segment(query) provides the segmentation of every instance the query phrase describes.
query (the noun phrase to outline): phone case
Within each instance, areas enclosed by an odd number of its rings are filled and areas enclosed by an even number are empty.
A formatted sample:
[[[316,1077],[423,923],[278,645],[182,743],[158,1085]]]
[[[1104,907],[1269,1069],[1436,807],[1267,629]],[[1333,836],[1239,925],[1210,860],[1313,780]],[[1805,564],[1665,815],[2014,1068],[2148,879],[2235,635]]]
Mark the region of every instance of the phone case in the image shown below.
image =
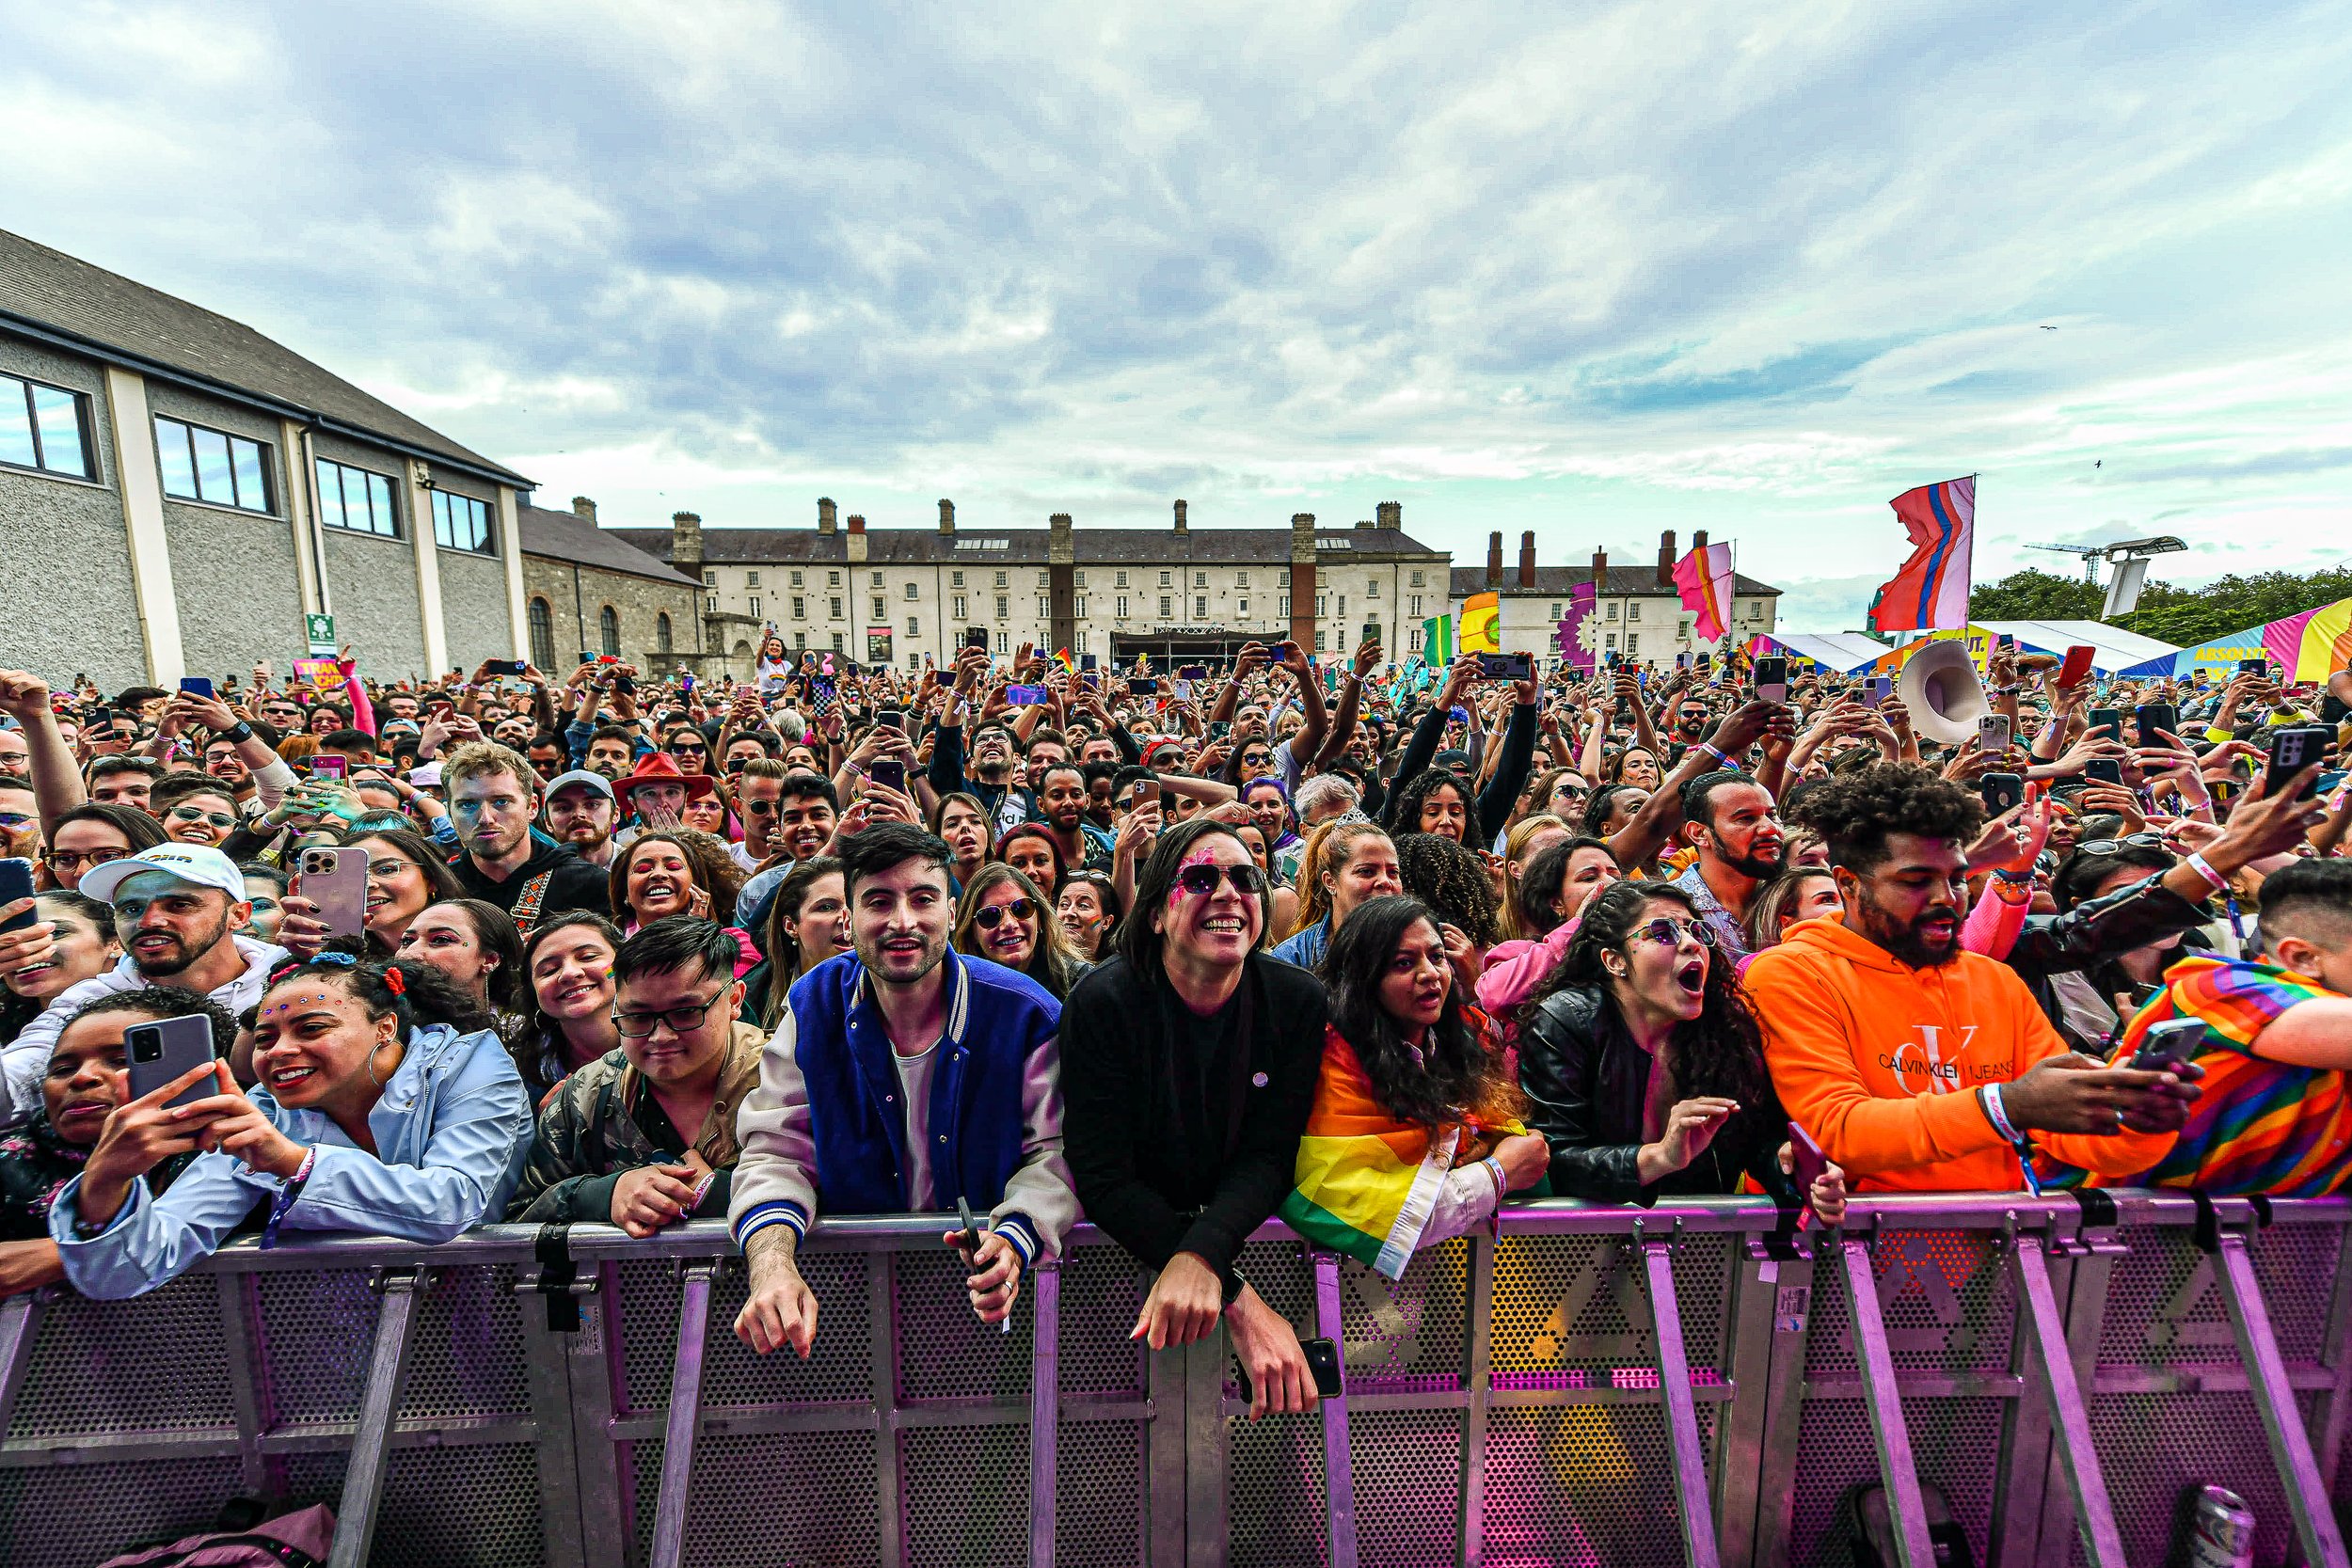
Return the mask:
[[[0,859],[0,905],[34,896],[34,868],[31,860],[20,858]],[[0,931],[23,929],[32,927],[39,920],[39,911],[34,909],[0,923]]]
[[[367,890],[367,856],[358,849],[333,848],[303,849],[297,858],[298,893],[319,907],[319,917],[335,936],[354,938],[363,936]]]
[[[150,1094],[199,1067],[215,1061],[212,1024],[203,1017],[183,1017],[128,1025],[124,1031],[130,1094],[135,1099]],[[166,1103],[176,1106],[205,1098],[217,1091],[215,1084],[202,1080]]]

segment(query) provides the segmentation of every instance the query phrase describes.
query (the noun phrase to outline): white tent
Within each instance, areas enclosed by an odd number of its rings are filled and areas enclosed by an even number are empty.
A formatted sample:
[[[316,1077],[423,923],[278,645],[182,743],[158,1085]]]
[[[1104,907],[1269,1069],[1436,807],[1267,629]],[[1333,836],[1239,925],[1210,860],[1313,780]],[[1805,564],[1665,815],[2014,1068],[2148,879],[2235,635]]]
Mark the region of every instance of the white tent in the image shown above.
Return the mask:
[[[2094,650],[2093,669],[2104,674],[2112,674],[2128,667],[2178,653],[2176,646],[2093,620],[2024,621],[1975,621],[1971,625],[1996,634],[2010,634],[2022,648],[2062,656],[2070,645],[2089,645]]]
[[[1827,669],[1842,673],[1871,664],[1890,652],[1886,644],[1856,631],[1827,634],[1763,634],[1761,641],[1775,644],[1789,655],[1810,659]]]

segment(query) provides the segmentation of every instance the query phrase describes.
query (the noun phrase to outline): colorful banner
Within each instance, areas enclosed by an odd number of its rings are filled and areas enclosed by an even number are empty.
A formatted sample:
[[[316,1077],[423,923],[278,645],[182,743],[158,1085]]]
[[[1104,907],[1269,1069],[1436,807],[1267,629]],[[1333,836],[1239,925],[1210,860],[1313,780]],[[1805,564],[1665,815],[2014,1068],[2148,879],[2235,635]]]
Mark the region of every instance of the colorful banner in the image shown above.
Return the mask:
[[[1691,550],[1674,566],[1673,575],[1683,608],[1693,612],[1697,640],[1712,642],[1723,638],[1731,620],[1734,582],[1731,545],[1724,541]]]
[[[2269,659],[2290,683],[2319,683],[2352,665],[2352,599],[2344,599],[2276,621],[2229,633],[2178,653],[2139,664],[2122,673],[2127,675],[2188,676],[2199,671],[2233,673],[2240,660],[2260,657]]]
[[[1441,668],[1451,663],[1455,654],[1453,618],[1442,614],[1424,621],[1422,645],[1420,656],[1426,665]]]
[[[1882,632],[1927,629],[1957,629],[1966,626],[1972,570],[1975,475],[1909,490],[1890,501],[1915,549],[1897,576],[1879,590],[1869,610],[1869,629]]]
[[[1470,596],[1464,601],[1460,618],[1459,636],[1459,651],[1466,653],[1499,653],[1500,595],[1494,592]]]
[[[298,680],[307,681],[320,695],[332,695],[342,691],[345,684],[339,662],[332,658],[301,658],[294,661],[294,673]]]
[[[1574,585],[1571,589],[1566,612],[1555,626],[1554,640],[1565,667],[1589,672],[1596,667],[1597,654],[1584,643],[1583,627],[1597,606],[1597,584],[1587,582]]]
[[[1896,648],[1862,668],[1868,673],[1889,675],[1897,674],[1916,653],[1932,642],[1964,641],[1971,663],[1981,679],[1988,675],[1989,657],[1994,642],[1994,634],[1985,626],[1968,626],[1958,628],[1933,631]]]

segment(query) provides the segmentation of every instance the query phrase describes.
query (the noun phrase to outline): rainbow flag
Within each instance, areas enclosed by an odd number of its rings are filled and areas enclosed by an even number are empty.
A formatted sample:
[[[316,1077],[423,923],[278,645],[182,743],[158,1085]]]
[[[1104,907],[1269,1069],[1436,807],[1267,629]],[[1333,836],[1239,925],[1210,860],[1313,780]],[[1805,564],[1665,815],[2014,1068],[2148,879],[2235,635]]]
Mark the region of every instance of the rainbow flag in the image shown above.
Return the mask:
[[[1724,637],[1731,620],[1735,580],[1730,544],[1725,541],[1692,549],[1678,562],[1672,572],[1683,608],[1692,611],[1698,640],[1712,642]]]
[[[1489,592],[1470,596],[1464,601],[1460,617],[1459,651],[1466,653],[1499,653],[1500,594]]]
[[[1915,549],[1897,576],[1879,590],[1869,610],[1869,629],[1880,631],[1965,628],[1972,573],[1975,475],[1911,489],[1889,502],[1906,531]]]
[[[1057,650],[1053,656],[1066,673],[1076,673],[1076,664],[1067,647]]]

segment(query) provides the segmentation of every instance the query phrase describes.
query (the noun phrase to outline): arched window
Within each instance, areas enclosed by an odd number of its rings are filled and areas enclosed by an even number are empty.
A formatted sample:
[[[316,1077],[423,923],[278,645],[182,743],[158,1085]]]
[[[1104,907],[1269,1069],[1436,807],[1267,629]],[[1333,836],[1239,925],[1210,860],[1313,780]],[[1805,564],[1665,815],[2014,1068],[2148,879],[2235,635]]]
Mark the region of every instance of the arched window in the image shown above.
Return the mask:
[[[617,613],[613,607],[607,605],[600,610],[598,622],[601,653],[617,656],[621,653],[619,624]]]
[[[530,602],[528,610],[528,627],[529,642],[532,663],[543,672],[555,669],[555,658],[553,650],[551,608],[546,599],[534,596]]]
[[[660,612],[657,619],[656,637],[656,651],[666,657],[673,653],[673,626],[671,618],[667,612]]]

